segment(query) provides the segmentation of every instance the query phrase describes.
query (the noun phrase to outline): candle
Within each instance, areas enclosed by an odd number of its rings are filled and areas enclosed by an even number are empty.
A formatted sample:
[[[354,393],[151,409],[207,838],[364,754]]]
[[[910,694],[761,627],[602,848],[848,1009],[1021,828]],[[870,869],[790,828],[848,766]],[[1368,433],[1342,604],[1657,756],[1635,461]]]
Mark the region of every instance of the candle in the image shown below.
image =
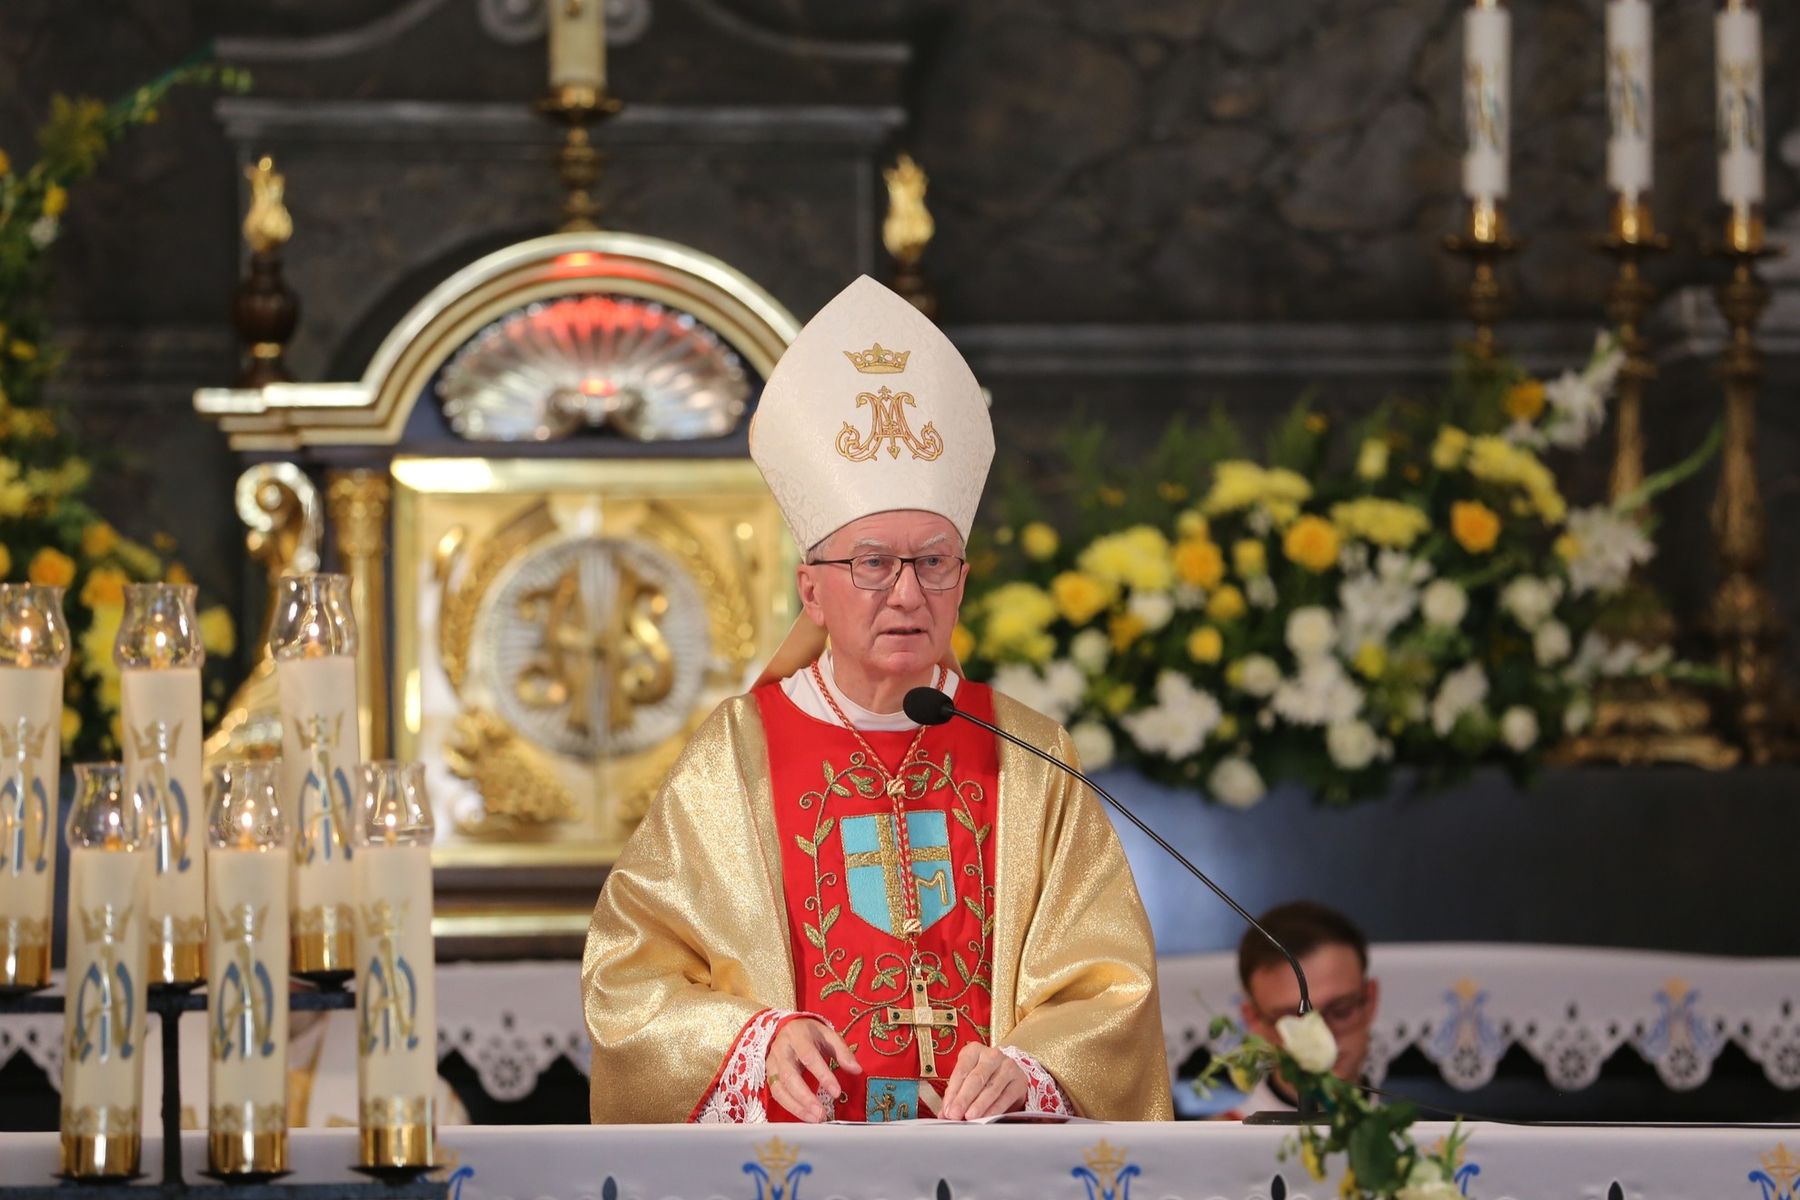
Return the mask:
[[[434,824],[420,763],[377,762],[362,766],[355,877],[358,924],[357,976],[360,1161],[363,1166],[423,1166],[435,1162],[435,1096],[437,1069],[430,848]]]
[[[287,1170],[286,1054],[288,1035],[288,875],[287,836],[277,790],[278,762],[232,762],[213,768],[208,825],[208,892],[209,1160],[212,1171],[221,1175],[266,1176]]]
[[[1610,134],[1607,146],[1607,181],[1610,189],[1627,204],[1634,204],[1652,189],[1653,165],[1652,15],[1649,0],[1609,0],[1606,10],[1606,79]]]
[[[1492,206],[1507,195],[1510,110],[1510,13],[1496,0],[1476,0],[1464,16],[1464,104],[1467,145],[1463,161],[1463,186],[1466,197],[1475,205]]]
[[[195,985],[205,979],[205,847],[203,830],[201,669],[205,653],[198,633],[194,585],[159,583],[128,584],[125,609],[113,654],[121,670],[123,751],[126,783],[141,808],[152,871],[146,934],[150,945],[149,984]]]
[[[291,969],[296,973],[344,977],[354,969],[351,863],[352,772],[360,758],[355,662],[357,635],[349,601],[349,580],[347,576],[311,573],[279,580],[270,643],[276,667],[283,740],[282,794],[293,815],[291,906]]]
[[[1722,201],[1736,213],[1744,213],[1764,200],[1764,127],[1760,12],[1746,0],[1727,0],[1715,17],[1716,41],[1717,135],[1719,190]]]
[[[42,988],[49,982],[56,859],[55,823],[59,774],[63,675],[69,656],[69,640],[61,605],[62,588],[0,583],[0,989]]]
[[[604,30],[604,0],[545,0],[548,6],[550,81],[552,89],[568,87],[603,89],[605,81]]]
[[[61,1133],[62,1173],[77,1178],[118,1178],[136,1174],[140,1152],[143,1043],[145,1028],[147,936],[146,907],[149,893],[150,861],[144,852],[142,815],[125,787],[123,768],[118,762],[76,765],[76,798],[67,825],[70,865]]]

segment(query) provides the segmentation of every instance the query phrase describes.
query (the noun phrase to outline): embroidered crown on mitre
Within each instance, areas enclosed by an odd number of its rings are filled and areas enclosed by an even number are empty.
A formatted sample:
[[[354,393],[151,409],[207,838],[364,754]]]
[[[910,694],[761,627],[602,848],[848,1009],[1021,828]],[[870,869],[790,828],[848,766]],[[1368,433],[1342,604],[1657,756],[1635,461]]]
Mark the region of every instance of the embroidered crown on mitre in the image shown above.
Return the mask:
[[[993,434],[985,400],[970,368],[939,328],[893,291],[865,276],[854,281],[812,318],[782,355],[765,386],[748,434],[751,452],[802,551],[807,550],[850,521],[883,511],[918,508],[950,519],[966,542],[994,452]]]

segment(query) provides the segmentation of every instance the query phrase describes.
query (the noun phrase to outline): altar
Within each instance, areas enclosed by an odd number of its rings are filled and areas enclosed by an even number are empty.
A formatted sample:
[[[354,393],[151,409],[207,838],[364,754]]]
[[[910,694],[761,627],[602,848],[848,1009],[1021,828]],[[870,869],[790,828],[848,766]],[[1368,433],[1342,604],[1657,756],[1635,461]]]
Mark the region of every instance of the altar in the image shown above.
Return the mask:
[[[753,1200],[819,1200],[830,1197],[948,1200],[1005,1197],[1081,1200],[1131,1200],[1132,1195],[1200,1200],[1316,1200],[1337,1196],[1339,1179],[1313,1180],[1297,1160],[1278,1158],[1287,1130],[1218,1123],[1168,1125],[1076,1123],[1057,1126],[951,1126],[928,1122],[883,1127],[847,1126],[458,1128],[443,1137],[453,1200],[621,1200],[720,1197]],[[1794,1200],[1800,1175],[1800,1126],[1517,1126],[1483,1125],[1475,1128],[1456,1179],[1468,1194],[1491,1200],[1580,1197],[1604,1200]],[[355,1130],[295,1130],[292,1144],[293,1182],[352,1182]],[[49,1184],[56,1165],[56,1137],[49,1134],[0,1134],[0,1158],[7,1184]],[[1450,1132],[1449,1125],[1419,1125],[1419,1144],[1429,1147]],[[203,1134],[188,1134],[187,1162],[204,1161]],[[155,1161],[161,1149],[147,1138],[146,1158]]]

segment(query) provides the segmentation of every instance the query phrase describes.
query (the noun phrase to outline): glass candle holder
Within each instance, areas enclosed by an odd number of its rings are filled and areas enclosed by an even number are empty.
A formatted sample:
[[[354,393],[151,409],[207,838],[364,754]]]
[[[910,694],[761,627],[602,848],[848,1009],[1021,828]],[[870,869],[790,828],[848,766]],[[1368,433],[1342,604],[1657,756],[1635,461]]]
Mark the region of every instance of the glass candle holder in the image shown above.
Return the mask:
[[[147,933],[150,949],[149,984],[190,987],[206,979],[205,881],[204,877],[201,668],[205,658],[196,612],[197,588],[192,584],[134,583],[125,588],[125,609],[113,653],[121,672],[123,753],[126,783],[136,797],[144,818],[147,847],[152,864]]]
[[[62,588],[23,584],[0,584],[0,991],[27,991],[49,983],[56,862],[55,819],[59,781],[63,678],[71,649],[62,609]]]
[[[367,1167],[421,1167],[435,1163],[435,1098],[437,1070],[431,861],[433,820],[421,763],[373,762],[361,766],[354,875],[358,923],[357,995],[360,1164]]]
[[[288,1139],[287,1108],[289,840],[279,796],[280,761],[221,763],[210,772],[207,834],[209,1091],[208,1150],[213,1173],[245,1179],[265,1179],[287,1171]]]
[[[147,939],[145,918],[151,872],[141,812],[126,786],[121,763],[88,763],[75,766],[76,796],[66,830],[70,851],[69,903],[61,1125],[62,1171],[77,1179],[114,1179],[136,1174],[140,1155],[143,1043],[145,1028]]]
[[[353,771],[360,758],[355,659],[357,633],[350,603],[350,580],[342,574],[309,573],[282,578],[278,583],[270,643],[276,666],[283,735],[282,793],[292,810],[291,970],[306,977],[342,979],[355,968],[351,867],[353,851]]]

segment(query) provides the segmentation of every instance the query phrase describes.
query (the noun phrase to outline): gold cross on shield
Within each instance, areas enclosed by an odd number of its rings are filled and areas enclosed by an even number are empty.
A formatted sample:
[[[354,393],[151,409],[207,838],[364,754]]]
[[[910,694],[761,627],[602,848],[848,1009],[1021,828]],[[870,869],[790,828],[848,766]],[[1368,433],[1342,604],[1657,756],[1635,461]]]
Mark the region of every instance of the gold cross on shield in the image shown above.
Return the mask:
[[[951,1009],[932,1009],[926,987],[926,979],[923,969],[915,962],[911,974],[912,1008],[891,1006],[886,1009],[886,1020],[891,1024],[912,1027],[919,1054],[920,1079],[937,1078],[937,1069],[934,1036],[935,1029],[955,1027],[956,1013]]]

